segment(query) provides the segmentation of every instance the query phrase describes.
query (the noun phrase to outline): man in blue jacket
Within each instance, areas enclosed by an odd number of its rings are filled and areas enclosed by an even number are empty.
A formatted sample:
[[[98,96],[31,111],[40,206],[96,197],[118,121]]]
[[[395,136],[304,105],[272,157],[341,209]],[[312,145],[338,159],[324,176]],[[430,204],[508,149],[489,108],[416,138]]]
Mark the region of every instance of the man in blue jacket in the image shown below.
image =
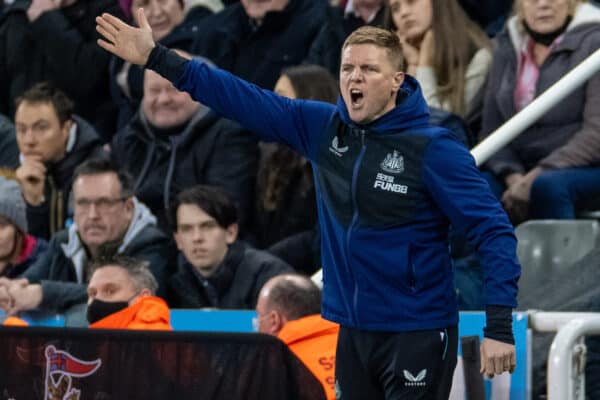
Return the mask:
[[[448,131],[430,126],[428,110],[415,80],[401,72],[402,59],[398,39],[394,34],[377,28],[363,27],[351,34],[343,45],[340,75],[341,97],[336,106],[318,102],[288,100],[236,78],[229,73],[187,60],[153,42],[149,25],[145,22],[135,29],[107,14],[97,19],[97,30],[107,39],[99,41],[100,46],[129,61],[157,71],[194,98],[261,135],[263,139],[287,143],[312,162],[315,176],[322,243],[323,287],[323,316],[341,325],[337,354],[336,379],[339,399],[442,399],[448,397],[456,360],[458,315],[447,236],[449,224],[464,231],[479,250],[485,270],[487,324],[482,345],[482,372],[490,376],[515,369],[515,353],[511,325],[511,309],[516,306],[517,282],[521,271],[516,256],[516,241],[511,225],[479,173],[470,154]]]

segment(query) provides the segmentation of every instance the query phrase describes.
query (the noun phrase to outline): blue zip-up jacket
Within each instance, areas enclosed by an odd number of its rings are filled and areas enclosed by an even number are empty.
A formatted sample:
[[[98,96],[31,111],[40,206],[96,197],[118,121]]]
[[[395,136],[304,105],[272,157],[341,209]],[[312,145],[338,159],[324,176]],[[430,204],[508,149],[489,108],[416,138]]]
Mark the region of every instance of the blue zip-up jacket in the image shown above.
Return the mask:
[[[176,87],[226,117],[235,120],[260,135],[262,139],[287,143],[311,161],[315,174],[319,220],[322,237],[323,294],[323,316],[344,326],[377,331],[406,331],[449,327],[458,324],[458,312],[448,240],[449,224],[467,233],[467,237],[478,249],[485,271],[486,304],[516,308],[517,283],[521,270],[516,257],[516,241],[512,226],[482,178],[469,152],[449,131],[429,125],[429,112],[416,81],[407,75],[396,108],[368,125],[356,125],[350,120],[343,99],[334,105],[319,102],[287,99],[248,83],[226,72],[195,61],[186,61],[163,48],[153,50],[147,65],[172,81]]]

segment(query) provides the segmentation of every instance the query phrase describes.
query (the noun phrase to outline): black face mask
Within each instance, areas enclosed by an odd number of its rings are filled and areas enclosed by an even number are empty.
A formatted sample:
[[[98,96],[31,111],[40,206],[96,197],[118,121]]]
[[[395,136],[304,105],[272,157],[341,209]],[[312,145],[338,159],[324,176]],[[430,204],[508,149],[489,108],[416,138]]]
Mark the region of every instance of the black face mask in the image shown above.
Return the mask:
[[[563,26],[552,32],[542,34],[534,31],[529,27],[527,23],[523,19],[523,24],[526,31],[529,35],[535,42],[543,45],[547,47],[551,45],[557,37],[563,34],[566,30],[572,19],[572,17],[568,16]]]
[[[110,302],[94,299],[88,306],[87,310],[86,317],[89,323],[92,324],[112,314],[122,310],[128,307],[129,303],[128,301]]]

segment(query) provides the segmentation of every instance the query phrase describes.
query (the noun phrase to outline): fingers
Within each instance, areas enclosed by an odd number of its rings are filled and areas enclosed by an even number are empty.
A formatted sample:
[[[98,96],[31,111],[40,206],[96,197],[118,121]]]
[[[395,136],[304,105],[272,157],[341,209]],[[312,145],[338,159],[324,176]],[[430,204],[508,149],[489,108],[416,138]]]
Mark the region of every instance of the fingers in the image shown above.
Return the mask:
[[[102,39],[98,39],[97,42],[98,45],[107,51],[111,53],[116,54],[116,46],[113,44],[106,41]]]
[[[96,27],[96,31],[99,33],[106,39],[110,42],[114,44],[116,42],[116,38],[115,34],[112,33],[107,30],[102,26],[101,25],[97,25]]]
[[[147,30],[151,30],[151,27],[145,15],[144,9],[140,7],[137,11],[137,15],[140,26],[140,28]]]
[[[481,365],[480,372],[489,378],[493,378],[496,375],[500,375],[505,372],[509,372],[512,373],[516,367],[516,357],[514,345],[512,345],[496,341],[485,338],[480,348],[480,361]]]
[[[97,17],[96,21],[100,24],[98,18],[102,21],[107,23],[107,24],[111,26],[118,31],[123,29],[125,28],[129,28],[131,27],[120,19],[112,15],[107,13],[103,13],[101,17],[99,17]]]

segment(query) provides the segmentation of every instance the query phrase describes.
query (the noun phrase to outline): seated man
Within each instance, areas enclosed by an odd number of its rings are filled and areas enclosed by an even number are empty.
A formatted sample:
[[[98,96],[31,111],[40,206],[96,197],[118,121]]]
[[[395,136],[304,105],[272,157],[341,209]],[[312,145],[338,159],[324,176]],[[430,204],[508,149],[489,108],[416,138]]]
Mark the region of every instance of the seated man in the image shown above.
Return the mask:
[[[289,346],[290,350],[298,357],[321,382],[329,400],[335,400],[335,395],[334,385],[335,383],[334,372],[336,349],[339,330],[339,325],[325,320],[321,316],[321,291],[309,278],[299,275],[280,275],[269,280],[261,290],[256,308],[258,327],[259,332],[276,336]]]
[[[48,239],[56,232],[65,227],[65,221],[68,217],[68,202],[74,169],[87,158],[103,154],[101,143],[93,127],[82,119],[73,114],[74,104],[64,93],[46,83],[41,83],[34,86],[17,99],[17,107],[15,117],[16,138],[20,154],[20,165],[16,172],[27,206],[27,216],[30,232],[35,236]]]
[[[158,285],[154,277],[145,262],[118,256],[112,259],[100,262],[91,267],[93,271],[87,288],[88,298],[87,318],[91,328],[122,329],[162,330],[171,330],[169,309],[164,300],[154,296]]]
[[[170,241],[155,225],[157,220],[144,205],[136,201],[131,193],[131,185],[126,175],[119,173],[107,159],[91,159],[82,164],[75,170],[73,188],[74,222],[69,228],[54,235],[45,254],[22,275],[23,279],[0,282],[0,285],[8,286],[9,306],[2,307],[11,315],[20,311],[41,308],[61,312],[73,305],[87,302],[86,284],[91,276],[89,265],[93,261],[103,259],[119,254],[140,259],[149,262],[151,271],[159,284],[159,295],[164,288],[170,257]]]
[[[136,183],[134,190],[136,197],[150,208],[157,217],[159,226],[165,230],[169,228],[166,216],[170,200],[177,193],[186,188],[199,184],[215,185],[225,189],[237,202],[241,212],[242,227],[247,228],[247,219],[253,207],[254,187],[258,165],[258,152],[257,139],[237,124],[222,118],[203,105],[192,100],[188,93],[177,91],[169,81],[152,71],[146,70],[144,74],[144,93],[140,110],[125,128],[116,135],[112,143],[112,155],[115,162],[134,177]]]
[[[200,185],[184,191],[179,194],[171,211],[171,217],[175,224],[174,238],[181,253],[178,259],[178,270],[169,281],[169,303],[172,307],[185,308],[214,307],[232,309],[251,309],[255,307],[259,292],[264,283],[272,277],[284,273],[292,272],[292,268],[281,260],[263,251],[256,250],[237,240],[238,228],[237,210],[233,202],[220,190],[214,187]]]

